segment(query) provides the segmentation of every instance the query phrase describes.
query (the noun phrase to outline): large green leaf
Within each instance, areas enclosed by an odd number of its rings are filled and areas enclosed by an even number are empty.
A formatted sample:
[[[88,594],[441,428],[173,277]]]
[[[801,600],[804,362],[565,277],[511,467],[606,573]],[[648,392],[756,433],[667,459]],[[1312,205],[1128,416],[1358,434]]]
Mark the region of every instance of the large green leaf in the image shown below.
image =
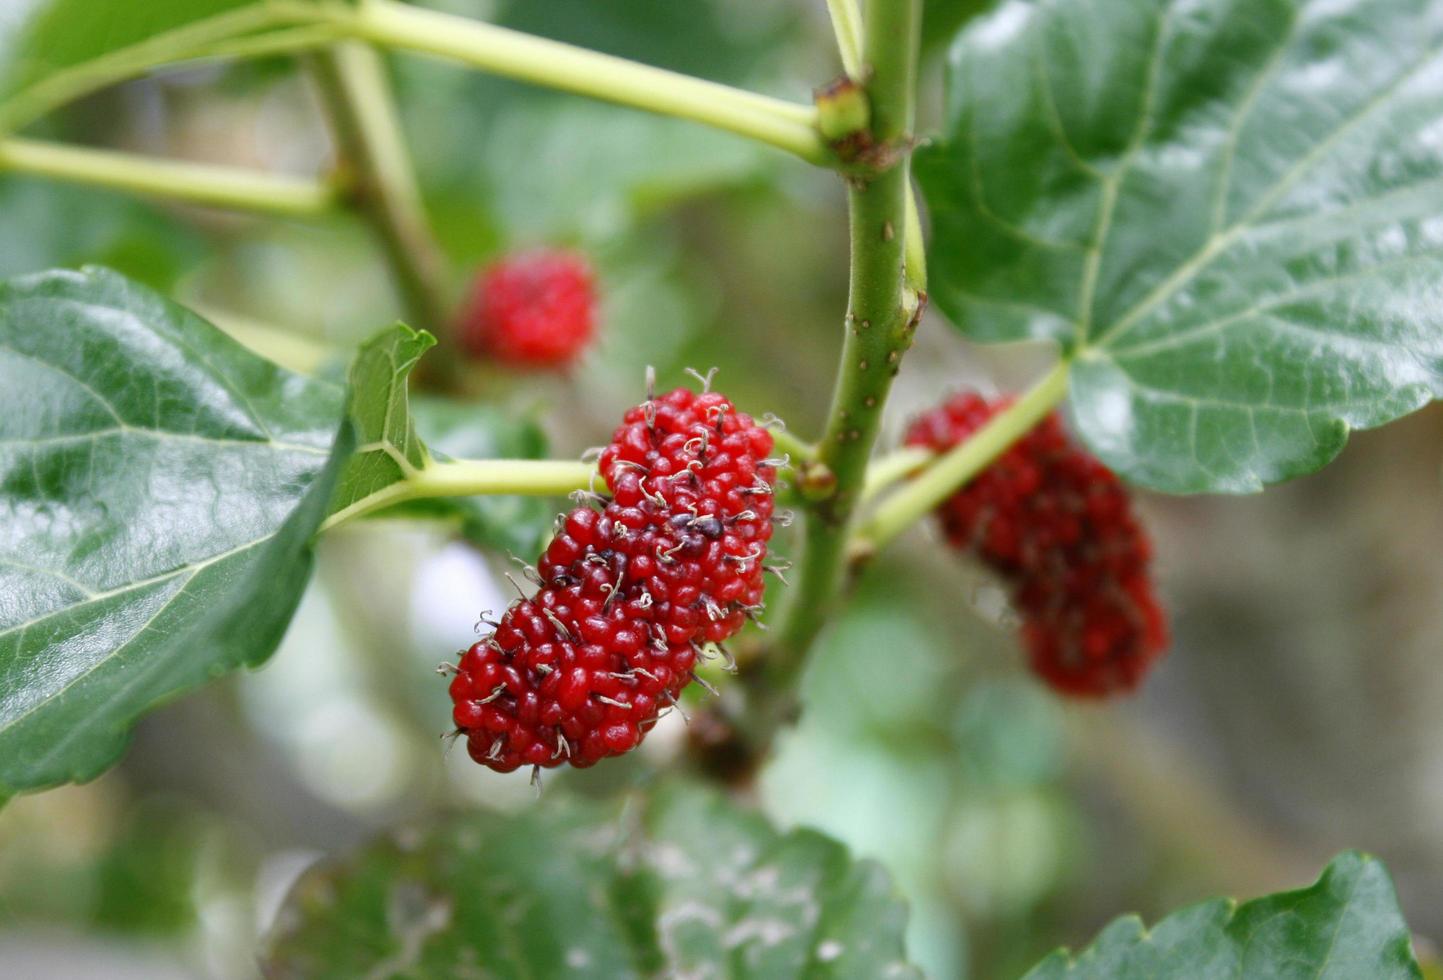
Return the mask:
[[[655,976],[904,978],[918,975],[905,961],[901,942],[906,910],[878,865],[852,862],[843,846],[813,831],[777,832],[712,791],[672,784],[619,806],[558,798],[511,817],[482,812],[455,816],[436,825],[399,831],[344,861],[320,866],[301,877],[280,914],[265,962],[266,974],[277,979],[374,976],[418,978],[466,976],[639,978]]]
[[[1228,980],[1245,977],[1284,980],[1409,980],[1422,976],[1411,952],[1410,933],[1401,916],[1388,874],[1377,860],[1351,851],[1335,859],[1313,886],[1238,904],[1218,898],[1177,912],[1148,930],[1136,916],[1120,918],[1107,927],[1090,947],[1075,957],[1057,951],[1028,973],[1025,980]]]
[[[944,139],[918,154],[917,167],[933,220],[932,293],[942,309],[977,340],[1054,338],[1075,353],[1070,407],[1084,437],[1103,460],[1132,479],[1167,491],[1243,491],[1318,468],[1340,452],[1350,428],[1384,424],[1443,391],[1443,163],[1443,6],[1426,0],[1013,0],[965,30],[953,47]]]
[[[279,642],[310,572],[310,539],[325,513],[336,470],[349,451],[349,435],[337,441],[341,394],[330,385],[293,375],[252,354],[198,317],[112,272],[92,270],[39,274],[0,284],[0,795],[94,777],[119,757],[134,721],[149,709],[230,669],[262,662]]]

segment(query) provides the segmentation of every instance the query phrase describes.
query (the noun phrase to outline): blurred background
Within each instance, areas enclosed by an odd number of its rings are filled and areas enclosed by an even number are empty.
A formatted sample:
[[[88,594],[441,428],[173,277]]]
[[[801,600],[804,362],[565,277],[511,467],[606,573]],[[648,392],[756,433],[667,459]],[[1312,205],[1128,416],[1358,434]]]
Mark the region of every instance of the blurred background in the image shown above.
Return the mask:
[[[912,903],[911,956],[934,977],[1013,978],[1056,944],[1081,944],[1125,910],[1156,917],[1217,892],[1245,896],[1307,883],[1338,849],[1364,847],[1387,861],[1421,942],[1443,930],[1443,679],[1435,663],[1443,643],[1443,411],[1435,407],[1354,441],[1324,472],[1251,498],[1142,498],[1177,639],[1139,696],[1102,707],[1060,703],[1023,669],[1003,592],[981,571],[945,554],[931,528],[919,528],[878,562],[815,653],[804,687],[806,714],[762,775],[757,801],[778,823],[815,825],[887,865]],[[431,668],[470,642],[479,613],[508,603],[507,550],[530,555],[556,509],[543,501],[487,500],[482,545],[455,525],[378,520],[326,537],[316,578],[280,651],[263,671],[229,679],[148,717],[123,764],[94,783],[15,800],[0,812],[0,977],[252,977],[255,949],[288,885],[310,861],[443,806],[537,806],[524,773],[498,777],[443,746],[450,702]],[[679,384],[684,366],[720,368],[719,383],[746,411],[779,413],[804,438],[821,428],[845,306],[846,227],[841,183],[781,155],[695,126],[488,79],[445,64],[400,56],[391,63],[411,146],[459,297],[469,272],[504,251],[540,245],[576,247],[595,264],[605,302],[600,344],[568,375],[474,376],[485,410],[422,405],[432,445],[458,455],[578,454],[608,437],[611,420],[641,397],[644,366]],[[376,244],[358,218],[294,223],[152,204],[104,192],[0,175],[0,275],[102,262],[169,293],[267,354],[306,371],[340,372],[354,343],[399,314]],[[822,3],[641,0],[447,0],[442,8],[797,100],[838,70]],[[168,72],[90,98],[32,130],[46,138],[299,174],[325,173],[333,153],[312,87],[292,61]],[[1027,384],[1050,355],[1034,347],[974,348],[930,315],[901,374],[887,421],[892,443],[910,415],[959,387],[1003,391]],[[548,773],[546,792],[602,792],[643,782],[675,755],[683,735],[674,717],[636,755],[584,773]],[[944,41],[978,3],[928,0],[924,121],[936,115]]]

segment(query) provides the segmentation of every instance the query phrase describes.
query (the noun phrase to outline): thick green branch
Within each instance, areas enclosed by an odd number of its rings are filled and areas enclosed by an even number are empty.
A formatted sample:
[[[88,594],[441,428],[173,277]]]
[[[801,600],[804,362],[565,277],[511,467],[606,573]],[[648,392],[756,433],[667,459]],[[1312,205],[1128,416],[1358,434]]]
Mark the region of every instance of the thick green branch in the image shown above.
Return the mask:
[[[850,548],[855,557],[867,557],[906,528],[932,511],[948,497],[989,465],[1003,452],[1031,429],[1059,403],[1066,393],[1070,363],[1064,359],[1004,412],[999,413],[968,439],[941,456],[921,474],[884,501],[859,530]]]
[[[397,286],[413,326],[431,331],[444,345],[451,317],[445,257],[431,232],[380,56],[367,46],[352,42],[341,44],[316,56],[317,77],[331,115],[343,163],[353,170],[357,200],[384,249]],[[449,362],[449,358],[434,358],[438,362]]]
[[[240,210],[296,216],[317,216],[335,207],[339,199],[335,187],[320,181],[266,174],[234,167],[157,159],[135,154],[63,145],[14,137],[0,140],[0,171],[28,174],[192,203]]]
[[[322,525],[323,532],[345,522],[400,503],[422,499],[484,495],[502,495],[563,496],[575,490],[589,488],[597,477],[596,466],[588,463],[552,460],[474,460],[468,461],[433,462],[409,476],[361,499],[332,515]]]
[[[828,420],[817,458],[835,477],[834,491],[811,508],[796,579],[766,669],[767,699],[790,691],[810,644],[828,618],[842,587],[848,529],[865,483],[867,465],[879,428],[882,410],[902,356],[910,343],[918,297],[904,283],[904,245],[908,223],[909,145],[912,122],[920,9],[918,0],[871,0],[866,4],[863,48],[874,143],[899,149],[895,164],[868,180],[854,182],[849,190],[851,253],[850,293],[842,356]]]

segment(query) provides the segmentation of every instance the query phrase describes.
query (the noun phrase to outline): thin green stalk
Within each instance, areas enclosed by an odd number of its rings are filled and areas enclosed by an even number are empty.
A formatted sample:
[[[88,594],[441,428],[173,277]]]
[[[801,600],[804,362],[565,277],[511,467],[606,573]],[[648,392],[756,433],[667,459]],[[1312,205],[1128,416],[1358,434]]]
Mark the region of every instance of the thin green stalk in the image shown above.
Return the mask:
[[[870,105],[874,143],[899,147],[896,164],[866,180],[854,182],[848,191],[851,246],[850,296],[841,361],[826,430],[819,444],[819,459],[835,477],[835,490],[808,512],[804,544],[787,606],[768,657],[762,692],[767,703],[789,697],[806,653],[839,599],[845,567],[847,532],[865,482],[868,460],[879,430],[881,413],[901,358],[909,344],[916,299],[904,286],[904,241],[906,237],[909,166],[907,150],[913,120],[920,0],[867,0],[862,51],[869,72],[866,84]]]
[[[335,187],[320,181],[266,174],[234,167],[166,160],[107,150],[67,146],[46,142],[13,137],[0,140],[0,170],[104,187],[139,194],[239,210],[294,216],[315,216],[333,209],[339,201]]]
[[[1066,394],[1070,363],[1064,359],[1007,409],[995,416],[967,440],[940,456],[935,463],[880,504],[854,537],[850,550],[856,558],[870,555],[908,527],[932,511],[943,501],[990,464],[1003,452],[1031,429],[1057,405]]]
[[[481,495],[506,495],[563,496],[575,490],[589,488],[597,476],[596,466],[588,463],[554,460],[474,460],[468,461],[433,462],[410,476],[363,498],[329,517],[321,526],[322,531],[396,504],[422,499]]]
[[[393,0],[370,0],[357,8],[325,7],[326,15],[356,36],[379,45],[401,48],[458,61],[487,72],[679,118],[686,118],[774,145],[818,165],[828,165],[833,158],[815,128],[815,110],[811,106],[784,101],[461,17],[402,4]]]
[[[874,499],[888,487],[922,469],[937,456],[936,452],[923,447],[909,446],[894,451],[876,460],[868,467],[859,505],[864,505]]]
[[[917,199],[914,189],[909,181],[906,193],[907,218],[904,240],[906,283],[911,289],[920,294],[926,292],[927,284],[926,250]]]
[[[448,341],[451,316],[446,259],[432,234],[379,53],[364,45],[348,41],[316,56],[316,75],[331,116],[342,159],[353,171],[358,203],[382,245],[398,289],[413,326],[431,331],[443,345]],[[431,358],[432,363],[451,363],[449,358]]]
[[[837,42],[839,52],[845,73],[853,79],[861,80],[862,68],[861,56],[862,40],[861,14],[855,0],[827,0],[828,9]]]
[[[345,32],[335,24],[319,23],[273,30],[263,33],[225,39],[193,48],[178,63],[220,60],[245,60],[308,52],[346,38]]]
[[[802,440],[788,431],[779,429],[772,432],[774,447],[777,452],[787,454],[795,462],[808,462],[815,459],[819,448]]]

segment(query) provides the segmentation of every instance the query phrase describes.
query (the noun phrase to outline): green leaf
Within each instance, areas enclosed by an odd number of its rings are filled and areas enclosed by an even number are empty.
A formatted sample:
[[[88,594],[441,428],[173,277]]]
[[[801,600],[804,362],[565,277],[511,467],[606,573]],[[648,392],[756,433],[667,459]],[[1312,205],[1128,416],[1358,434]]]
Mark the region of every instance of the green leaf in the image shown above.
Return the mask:
[[[412,401],[412,412],[418,429],[437,458],[492,459],[543,459],[549,447],[545,435],[533,417],[513,417],[496,406],[452,401],[433,397],[418,397]],[[460,518],[462,535],[478,545],[528,558],[539,554],[558,508],[548,498],[517,495],[483,495],[470,497],[448,497],[414,501],[390,510],[396,512]]]
[[[1316,469],[1341,452],[1350,428],[1376,427],[1443,393],[1443,310],[1437,285],[1443,272],[1443,142],[1443,7],[1423,0],[1099,0],[1087,3],[1012,0],[967,28],[953,46],[944,139],[918,154],[917,168],[933,220],[932,283],[936,303],[971,336],[984,342],[1049,337],[1075,352],[1070,408],[1086,441],[1108,464],[1136,482],[1173,492],[1241,492]]]
[[[1399,911],[1391,881],[1380,862],[1363,854],[1348,852],[1336,857],[1313,886],[1239,904],[1221,899],[1204,902],[1171,915],[1148,931],[1136,916],[1120,918],[1104,929],[1092,946],[1074,958],[1058,950],[1027,974],[1025,980],[1125,980],[1142,977],[1151,980],[1232,980],[1239,977],[1263,977],[1293,980],[1406,980],[1422,976],[1411,950],[1410,934]]]
[[[418,473],[430,460],[429,452],[416,433],[408,401],[408,379],[423,353],[436,344],[434,336],[398,323],[379,332],[359,348],[349,374],[348,412],[357,437],[357,446],[340,479],[332,505],[334,514],[365,509],[372,497]]]
[[[901,978],[919,976],[904,960],[902,944],[905,910],[880,866],[851,860],[843,846],[811,830],[781,834],[711,791],[676,783],[616,806],[556,797],[513,817],[481,812],[459,815],[425,828],[402,830],[346,860],[314,868],[298,881],[280,914],[265,963],[267,976],[316,978],[373,975],[418,978],[454,976],[620,978],[671,976]]]
[[[113,272],[94,269],[40,274],[0,283],[0,796],[94,777],[118,759],[135,719],[155,706],[238,666],[259,664],[272,652],[288,623],[311,570],[310,539],[320,521],[351,438],[335,436],[342,402],[335,387],[286,372],[251,353],[199,318]]]
[[[0,132],[26,124],[36,114],[50,108],[62,89],[90,90],[89,81],[108,79],[121,62],[133,65],[135,71],[191,53],[204,44],[268,25],[270,18],[258,0],[146,0],[142,4],[111,0],[8,0],[0,9]]]

